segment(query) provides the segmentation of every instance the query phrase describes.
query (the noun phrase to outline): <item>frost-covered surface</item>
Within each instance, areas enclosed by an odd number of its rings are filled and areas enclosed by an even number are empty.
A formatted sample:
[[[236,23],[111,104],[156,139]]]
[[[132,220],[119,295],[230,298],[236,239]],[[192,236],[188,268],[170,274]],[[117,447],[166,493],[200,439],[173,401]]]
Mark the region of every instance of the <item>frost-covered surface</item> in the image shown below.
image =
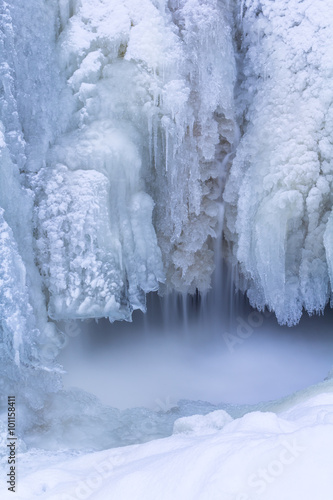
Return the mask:
[[[280,323],[294,324],[299,321],[303,307],[310,313],[321,312],[332,296],[332,201],[333,68],[332,48],[333,28],[333,5],[331,1],[293,0],[244,0],[238,10],[240,36],[241,40],[241,81],[238,99],[244,114],[244,135],[237,150],[224,196],[226,203],[227,225],[226,236],[233,244],[233,252],[240,264],[240,271],[246,277],[244,286],[253,305],[261,309],[266,305],[275,312]]]
[[[194,416],[180,419],[175,422],[173,435],[164,439],[155,440],[148,443],[81,455],[71,451],[55,453],[32,450],[20,456],[20,478],[16,497],[20,500],[45,499],[50,500],[99,499],[140,500],[144,499],[207,500],[257,500],[261,498],[268,500],[294,499],[311,500],[332,500],[331,462],[333,439],[333,399],[331,382],[327,382],[270,407],[267,412],[253,411],[233,420],[223,409],[203,416]],[[1,498],[11,498],[4,488]]]
[[[1,201],[5,220],[12,232],[28,281],[29,302],[43,330],[47,313],[50,319],[109,317],[111,321],[130,318],[134,309],[145,310],[145,294],[151,290],[208,291],[214,266],[214,240],[221,238],[222,218],[221,192],[239,137],[235,108],[244,131],[224,194],[226,209],[225,237],[231,247],[253,306],[274,309],[280,322],[292,324],[299,320],[303,305],[310,313],[322,311],[331,296],[332,264],[331,166],[332,100],[330,42],[332,5],[322,0],[315,6],[309,1],[249,1],[185,0],[154,2],[150,0],[59,0],[55,2],[18,0],[1,4],[2,25],[1,114],[3,125],[4,170],[12,163],[17,194]],[[240,72],[235,102],[236,65],[234,34],[242,42],[237,58]],[[21,191],[21,215],[13,201]]]
[[[142,172],[142,151],[145,135],[141,132],[142,106],[152,98],[148,95],[149,75],[141,72],[135,63],[125,60],[132,25],[152,16],[157,10],[147,1],[148,13],[138,8],[138,3],[128,7],[118,2],[100,2],[84,1],[73,5],[73,13],[67,12],[62,2],[61,19],[61,31],[57,42],[60,70],[66,76],[68,92],[59,103],[62,108],[68,107],[71,111],[67,119],[66,132],[59,136],[47,156],[46,163],[37,180],[38,204],[36,223],[38,230],[37,244],[41,272],[50,295],[48,310],[51,318],[108,317],[113,321],[117,319],[130,319],[132,310],[139,308],[145,310],[145,292],[156,290],[164,278],[161,255],[152,223],[153,201],[146,192]]]
[[[213,268],[212,238],[217,237],[220,189],[218,178],[221,173],[218,161],[231,151],[235,135],[233,92],[235,70],[231,31],[231,16],[228,8],[219,8],[217,0],[171,2],[169,6],[164,2],[125,0],[117,1],[84,0],[73,4],[72,16],[61,14],[61,32],[57,41],[60,68],[66,78],[72,97],[66,94],[60,105],[73,111],[67,122],[66,133],[59,137],[47,156],[46,176],[54,177],[54,173],[65,166],[71,171],[82,171],[71,180],[70,171],[64,185],[73,184],[72,194],[74,198],[78,176],[89,176],[88,182],[81,181],[83,186],[96,184],[97,191],[103,175],[108,186],[101,190],[101,204],[109,206],[109,215],[104,217],[95,212],[91,218],[100,218],[100,226],[94,237],[94,230],[87,228],[76,235],[77,244],[68,249],[68,243],[64,244],[63,252],[71,255],[67,261],[63,258],[54,265],[46,260],[47,251],[51,262],[59,252],[59,244],[45,229],[39,235],[40,265],[51,297],[49,312],[53,317],[70,316],[109,316],[111,320],[130,317],[132,309],[145,308],[144,292],[156,289],[166,280],[166,288],[185,292],[208,289]],[[38,215],[50,226],[50,211],[56,212],[63,199],[59,191],[57,199],[49,192]],[[62,226],[68,226],[68,238],[77,229],[63,207]],[[112,244],[107,243],[100,237],[93,250],[89,242],[99,234],[109,233]],[[69,274],[70,286],[59,285],[58,263],[61,276]],[[94,267],[103,268],[107,263],[113,269],[112,276],[103,271],[94,273]],[[82,222],[84,212],[77,205],[72,208]],[[54,230],[63,241],[63,231],[55,220]],[[85,279],[86,269],[91,266],[91,284]],[[91,298],[91,306],[83,300],[86,295]],[[152,225],[152,212],[155,203],[153,219],[157,240]],[[77,265],[71,268],[68,263],[74,259]],[[95,170],[101,175],[92,180]],[[45,179],[40,183],[44,190]]]
[[[53,319],[107,317],[111,320],[130,319],[133,309],[145,309],[145,293],[160,288],[164,282],[167,289],[185,292],[209,289],[213,266],[213,239],[218,236],[221,190],[221,160],[232,150],[236,133],[233,92],[236,73],[233,52],[231,10],[227,1],[223,7],[215,0],[191,0],[176,2],[80,0],[60,0],[51,4],[42,0],[35,0],[28,5],[21,1],[3,4],[5,49],[3,110],[4,136],[13,161],[24,173],[20,182],[31,190],[34,203],[33,215],[35,260],[40,273],[49,317]]]
[[[58,340],[54,326],[48,323],[44,297],[42,293],[40,276],[34,262],[32,214],[33,202],[33,194],[26,186],[26,180],[23,172],[28,162],[28,158],[41,158],[41,152],[50,137],[44,129],[47,112],[45,105],[45,96],[40,99],[36,92],[36,85],[44,86],[47,77],[38,70],[39,61],[36,57],[36,65],[27,66],[26,55],[39,53],[42,58],[51,60],[48,43],[51,31],[45,23],[45,16],[55,14],[41,2],[35,2],[37,16],[25,2],[17,1],[14,6],[3,2],[0,8],[1,27],[0,38],[1,81],[0,92],[0,288],[0,330],[1,404],[8,393],[16,394],[22,404],[27,401],[36,409],[42,406],[44,392],[56,390],[60,384],[57,376],[52,376],[51,371],[55,369],[54,358],[59,349]],[[41,36],[43,42],[38,46],[28,35],[25,41],[14,33],[25,33],[23,11],[31,20],[30,30],[39,31],[41,21],[45,26]],[[28,413],[22,428],[28,423]],[[56,77],[53,82],[56,88]],[[44,130],[42,139],[40,132]]]
[[[9,389],[8,380],[25,380],[22,390],[30,401],[34,399],[26,387],[35,387],[36,406],[40,406],[46,386],[50,391],[54,360],[61,344],[61,336],[50,320],[109,317],[111,321],[130,318],[134,309],[145,310],[145,294],[166,284],[166,288],[184,291],[206,290],[209,286],[213,265],[212,240],[217,234],[221,186],[217,159],[231,151],[235,133],[233,90],[235,75],[231,28],[232,22],[228,2],[221,9],[218,0],[192,0],[170,3],[135,0],[62,0],[51,2],[44,0],[10,0],[0,5],[1,27],[0,39],[1,77],[0,95],[1,127],[0,215],[1,239],[1,350],[7,378],[4,383]],[[36,384],[31,384],[30,375],[37,378]]]
[[[194,293],[196,288],[203,292],[209,289],[211,275],[214,269],[214,260],[212,239],[221,237],[218,232],[221,207],[221,180],[225,174],[226,166],[237,137],[238,130],[235,120],[233,90],[236,74],[232,36],[232,20],[229,2],[187,0],[169,2],[178,38],[179,52],[171,67],[177,73],[160,90],[163,116],[157,121],[156,112],[151,125],[153,133],[153,155],[157,159],[156,170],[151,182],[155,185],[157,204],[155,221],[166,269],[168,287],[177,291]]]
[[[145,310],[145,294],[151,290],[207,291],[214,266],[214,239],[221,237],[221,194],[238,139],[235,108],[244,133],[233,162],[224,195],[226,214],[225,237],[239,266],[252,304],[261,309],[266,305],[275,312],[281,323],[296,324],[304,306],[310,313],[322,311],[331,296],[333,274],[332,151],[333,60],[331,50],[333,7],[329,1],[259,0],[234,2],[214,0],[57,0],[9,0],[0,4],[1,27],[0,38],[0,164],[0,352],[4,387],[24,396],[36,409],[42,406],[45,391],[55,391],[60,385],[54,360],[61,345],[61,335],[50,320],[109,317],[111,321],[130,318],[134,309]],[[233,37],[235,33],[232,13],[235,8],[241,45],[237,58],[240,68],[236,102],[234,98],[236,71]]]

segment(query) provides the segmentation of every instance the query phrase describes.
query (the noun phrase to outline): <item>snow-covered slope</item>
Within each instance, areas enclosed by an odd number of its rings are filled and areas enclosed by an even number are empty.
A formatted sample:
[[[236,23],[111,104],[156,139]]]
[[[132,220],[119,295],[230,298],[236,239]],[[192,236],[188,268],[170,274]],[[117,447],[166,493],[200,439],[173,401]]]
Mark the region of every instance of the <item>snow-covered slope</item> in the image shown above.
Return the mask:
[[[333,407],[332,384],[328,382],[296,395],[266,411],[254,411],[233,420],[223,409],[204,415],[181,418],[175,422],[173,436],[143,444],[76,456],[73,452],[62,452],[55,454],[34,450],[20,457],[20,481],[16,497],[20,500],[72,500],[88,498],[92,500],[129,500],[224,500],[290,500],[314,500],[332,500],[331,460],[333,443]],[[4,491],[2,498],[11,498],[11,492]]]

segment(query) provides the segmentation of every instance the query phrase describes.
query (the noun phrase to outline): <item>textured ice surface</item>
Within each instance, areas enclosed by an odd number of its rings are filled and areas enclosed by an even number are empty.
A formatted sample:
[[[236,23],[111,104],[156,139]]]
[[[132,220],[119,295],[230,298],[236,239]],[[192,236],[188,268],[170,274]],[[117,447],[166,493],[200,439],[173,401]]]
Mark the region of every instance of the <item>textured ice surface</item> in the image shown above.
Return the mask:
[[[28,3],[20,1],[3,4],[1,117],[3,122],[3,146],[17,170],[17,187],[29,191],[25,214],[31,222],[24,224],[27,235],[33,231],[36,242],[30,241],[29,259],[18,249],[29,277],[38,269],[42,279],[30,279],[38,296],[42,285],[48,314],[52,319],[98,317],[130,320],[133,309],[145,309],[145,292],[164,289],[191,292],[208,290],[214,265],[214,239],[221,237],[221,194],[228,169],[230,173],[224,194],[226,219],[225,234],[253,306],[273,309],[281,323],[296,324],[304,306],[310,313],[322,311],[330,298],[332,269],[331,161],[332,151],[332,64],[330,55],[331,5],[323,0],[315,8],[309,0],[288,2],[246,1],[235,4],[213,0],[186,0],[163,2],[128,0],[94,0],[46,2],[38,0]],[[243,135],[233,162],[232,157],[238,140],[237,112]],[[6,221],[15,205],[2,203]],[[236,81],[236,59],[238,63],[238,85]],[[235,44],[240,49],[235,59]]]
[[[333,69],[331,40],[333,36],[333,4],[327,0],[311,1],[281,0],[274,2],[267,0],[242,1],[243,18],[239,22],[242,59],[240,65],[239,113],[243,113],[244,125],[243,135],[230,174],[224,196],[226,202],[227,238],[233,242],[233,252],[240,265],[241,272],[245,277],[245,286],[252,305],[261,309],[266,305],[276,313],[279,322],[293,324],[299,322],[303,306],[309,313],[322,312],[332,295],[332,197]]]
[[[145,294],[162,286],[184,292],[209,289],[213,267],[213,240],[218,234],[222,186],[220,161],[232,150],[236,132],[233,91],[236,74],[232,37],[232,18],[228,3],[222,6],[217,0],[192,0],[166,3],[147,0],[61,0],[50,2],[43,0],[15,0],[1,3],[0,63],[1,159],[0,183],[1,251],[0,273],[1,351],[5,375],[4,387],[24,379],[20,389],[34,406],[40,406],[45,389],[58,388],[58,380],[52,381],[52,371],[59,370],[53,363],[63,338],[50,320],[108,317],[111,321],[130,318],[134,309],[145,310]]]
[[[22,404],[27,401],[36,409],[43,405],[44,392],[59,389],[60,382],[57,375],[50,373],[58,371],[54,359],[60,347],[54,324],[48,323],[44,296],[42,292],[42,282],[35,263],[32,216],[34,197],[28,186],[26,175],[28,168],[37,169],[43,162],[43,156],[56,129],[54,99],[58,89],[58,77],[55,62],[53,41],[55,8],[42,1],[26,2],[18,0],[17,2],[3,2],[0,7],[1,28],[0,37],[0,65],[1,69],[0,102],[0,302],[0,326],[1,404],[9,393],[15,394]],[[29,417],[26,413],[26,420],[22,427],[28,423]]]
[[[185,292],[208,289],[213,268],[212,238],[217,236],[221,174],[218,160],[231,151],[235,135],[233,92],[235,74],[230,11],[220,8],[215,0],[170,3],[170,9],[162,2],[156,6],[153,2],[85,0],[72,4],[71,11],[66,10],[64,1],[60,5],[60,28],[55,44],[59,69],[66,82],[55,104],[65,110],[62,127],[45,156],[45,164],[37,176],[30,176],[36,199],[37,257],[44,284],[49,294],[48,313],[51,318],[109,317],[111,321],[131,318],[132,309],[145,309],[145,292],[158,289],[165,280],[167,288]]]

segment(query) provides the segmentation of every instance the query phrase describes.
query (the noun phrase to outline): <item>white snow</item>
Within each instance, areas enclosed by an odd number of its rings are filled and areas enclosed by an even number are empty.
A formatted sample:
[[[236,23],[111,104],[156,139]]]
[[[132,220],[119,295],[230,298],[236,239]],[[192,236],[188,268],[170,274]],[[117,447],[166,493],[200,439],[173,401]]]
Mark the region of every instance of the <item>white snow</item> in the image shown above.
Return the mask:
[[[55,500],[91,499],[144,500],[179,500],[251,500],[312,499],[328,500],[332,498],[331,460],[333,441],[333,406],[332,383],[326,382],[274,405],[265,411],[253,411],[233,420],[223,411],[216,411],[203,416],[195,416],[175,421],[173,436],[142,444],[76,456],[70,452],[60,452],[56,454],[36,450],[20,456],[20,479],[16,497],[20,500],[40,499]],[[3,491],[3,498],[11,498],[9,492]]]

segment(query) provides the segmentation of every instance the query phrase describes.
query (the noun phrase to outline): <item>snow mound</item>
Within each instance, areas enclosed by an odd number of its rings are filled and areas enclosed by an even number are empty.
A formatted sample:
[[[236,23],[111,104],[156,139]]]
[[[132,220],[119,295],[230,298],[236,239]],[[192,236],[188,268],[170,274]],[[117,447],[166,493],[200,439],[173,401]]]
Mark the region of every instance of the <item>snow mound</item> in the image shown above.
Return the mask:
[[[204,434],[214,432],[223,428],[227,424],[232,421],[232,417],[224,410],[217,410],[206,415],[196,415],[189,417],[184,417],[176,420],[174,424],[173,430],[173,434],[189,433],[200,434]]]

